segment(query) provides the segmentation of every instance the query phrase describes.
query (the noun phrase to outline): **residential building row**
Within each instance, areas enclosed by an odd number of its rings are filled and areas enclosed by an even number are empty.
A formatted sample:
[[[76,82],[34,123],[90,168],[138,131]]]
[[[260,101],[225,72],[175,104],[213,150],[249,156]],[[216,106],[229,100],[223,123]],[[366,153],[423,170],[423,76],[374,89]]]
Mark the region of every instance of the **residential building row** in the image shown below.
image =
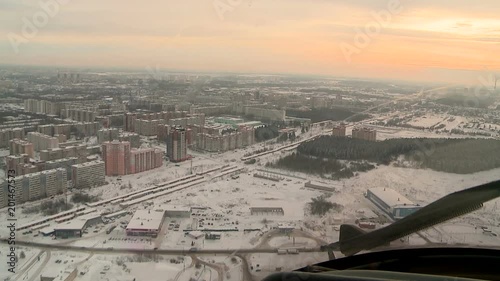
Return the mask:
[[[18,176],[17,177],[14,185],[9,185],[14,187],[14,193],[16,204],[20,204],[25,202],[32,201],[64,193],[67,189],[66,170],[62,168],[50,170]],[[8,203],[9,190],[7,181],[0,182],[0,208],[6,207]]]
[[[104,142],[102,145],[102,158],[105,163],[105,174],[108,176],[117,176],[137,173],[157,168],[163,166],[163,152],[158,149],[149,148],[145,149],[132,149],[130,142],[115,140],[111,142]]]

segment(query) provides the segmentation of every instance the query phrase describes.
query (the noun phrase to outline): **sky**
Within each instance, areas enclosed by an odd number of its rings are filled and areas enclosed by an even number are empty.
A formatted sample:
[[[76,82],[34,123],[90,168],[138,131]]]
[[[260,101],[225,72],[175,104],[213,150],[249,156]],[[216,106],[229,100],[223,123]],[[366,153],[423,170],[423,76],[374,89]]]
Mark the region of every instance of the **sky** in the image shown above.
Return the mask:
[[[460,83],[477,83],[482,77],[500,74],[500,0],[490,0],[271,0],[154,0],[134,1],[112,0],[0,0],[0,64],[39,65],[61,67],[122,67],[142,69],[152,68],[220,72],[316,74],[349,77]]]

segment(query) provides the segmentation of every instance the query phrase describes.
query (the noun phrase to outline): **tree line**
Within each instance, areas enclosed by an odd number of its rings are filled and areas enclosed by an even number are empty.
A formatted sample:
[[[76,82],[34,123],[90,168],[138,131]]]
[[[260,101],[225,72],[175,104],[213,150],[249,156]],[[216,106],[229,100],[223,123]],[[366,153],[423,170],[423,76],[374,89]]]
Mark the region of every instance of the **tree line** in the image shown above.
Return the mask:
[[[437,139],[419,138],[408,139],[410,138],[391,139],[375,142],[343,137],[323,136],[314,140],[303,143],[297,148],[299,154],[330,159],[355,160],[365,160],[376,163],[388,165],[400,156],[404,156],[406,160],[411,161],[423,168],[429,168],[438,171],[453,173],[465,174],[494,169],[500,167],[500,141],[492,139],[457,139],[441,138]]]

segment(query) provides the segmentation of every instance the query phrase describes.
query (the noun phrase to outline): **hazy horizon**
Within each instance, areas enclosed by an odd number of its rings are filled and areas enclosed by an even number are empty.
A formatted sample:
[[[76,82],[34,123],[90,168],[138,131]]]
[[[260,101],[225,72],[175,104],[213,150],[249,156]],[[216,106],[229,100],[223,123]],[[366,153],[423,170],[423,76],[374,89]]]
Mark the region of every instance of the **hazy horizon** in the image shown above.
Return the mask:
[[[268,2],[260,0],[152,1],[146,3],[111,0],[103,3],[95,0],[80,2],[66,0],[67,4],[59,4],[45,23],[29,36],[23,32],[27,21],[33,22],[33,16],[45,12],[39,1],[29,0],[23,1],[7,0],[0,3],[1,26],[0,60],[3,64],[58,67],[150,69],[174,69],[180,71],[306,75],[408,81],[448,82],[462,84],[474,84],[500,72],[500,19],[500,2],[489,0],[478,3],[471,0],[445,1],[398,1],[362,0],[329,2],[322,0],[313,1],[279,0]],[[356,43],[356,39],[366,35],[366,28],[377,31],[369,35],[367,44]],[[41,3],[56,3],[55,0],[42,0]],[[376,16],[390,15],[384,21]]]

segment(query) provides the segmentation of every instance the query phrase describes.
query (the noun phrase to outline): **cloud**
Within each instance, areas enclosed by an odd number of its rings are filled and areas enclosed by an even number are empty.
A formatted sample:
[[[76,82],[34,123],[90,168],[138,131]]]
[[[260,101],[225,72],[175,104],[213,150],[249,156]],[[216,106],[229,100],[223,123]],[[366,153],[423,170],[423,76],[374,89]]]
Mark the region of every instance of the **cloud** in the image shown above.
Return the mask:
[[[373,20],[373,13],[387,8],[389,0],[346,0],[342,1],[320,0],[311,1],[299,0],[244,0],[227,11],[222,21],[214,9],[212,0],[161,0],[142,1],[100,0],[71,1],[33,38],[21,46],[19,55],[13,55],[6,34],[10,32],[20,33],[23,25],[22,17],[30,18],[40,7],[37,0],[3,0],[0,4],[0,61],[8,63],[81,65],[123,66],[143,68],[156,60],[161,66],[187,69],[191,68],[209,70],[315,73],[319,74],[406,77],[425,74],[427,68],[440,68],[445,72],[451,69],[467,69],[474,71],[485,65],[499,69],[500,61],[497,52],[500,41],[500,2],[493,0],[475,1],[471,0],[439,1],[433,0],[401,1],[403,8],[401,13],[393,16],[389,25],[383,28],[367,47],[348,64],[339,48],[341,42],[352,43],[359,30],[363,30],[367,23]]]

